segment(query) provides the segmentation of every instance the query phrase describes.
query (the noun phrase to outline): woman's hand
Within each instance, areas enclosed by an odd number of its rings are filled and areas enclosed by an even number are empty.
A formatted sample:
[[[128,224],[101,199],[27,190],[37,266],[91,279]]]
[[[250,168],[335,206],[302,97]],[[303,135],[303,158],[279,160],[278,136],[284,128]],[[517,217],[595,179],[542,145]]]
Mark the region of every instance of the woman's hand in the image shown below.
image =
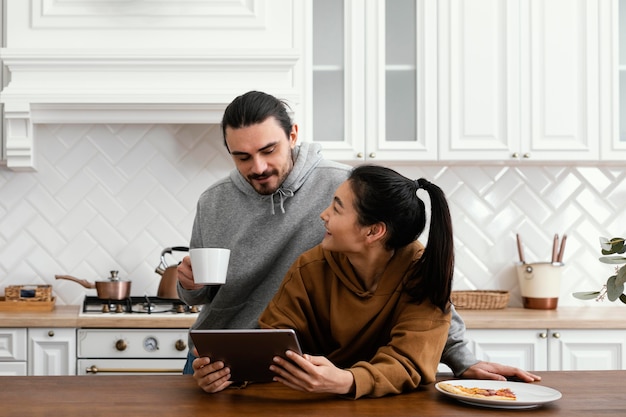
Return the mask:
[[[233,381],[229,381],[230,375],[230,369],[224,365],[222,361],[211,363],[210,358],[206,357],[199,357],[193,361],[192,366],[194,371],[193,376],[200,388],[206,392],[211,393],[215,393],[223,390],[231,385]]]
[[[270,370],[278,375],[273,379],[293,389],[306,392],[324,393],[347,394],[353,390],[354,382],[354,378],[351,372],[337,368],[326,357],[306,355],[301,356],[289,350],[285,353],[288,360],[278,356],[274,357],[274,365],[270,366]]]

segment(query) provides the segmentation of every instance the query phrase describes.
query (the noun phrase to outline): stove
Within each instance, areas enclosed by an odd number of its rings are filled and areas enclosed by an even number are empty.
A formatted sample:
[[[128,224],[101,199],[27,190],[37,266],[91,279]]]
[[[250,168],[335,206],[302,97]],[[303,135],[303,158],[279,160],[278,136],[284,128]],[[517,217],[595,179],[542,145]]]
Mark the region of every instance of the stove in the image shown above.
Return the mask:
[[[188,348],[188,328],[155,328],[143,325],[137,326],[137,322],[147,323],[160,318],[168,320],[176,318],[192,318],[198,314],[198,307],[189,306],[179,299],[168,299],[148,296],[132,297],[121,300],[106,300],[93,296],[87,296],[84,300],[80,316],[93,318],[100,317],[115,324],[110,327],[80,327],[77,333],[77,374],[82,375],[156,374],[181,374],[186,360]],[[129,328],[131,321],[135,325]]]
[[[86,296],[83,303],[81,315],[116,314],[122,315],[163,314],[189,314],[198,313],[198,308],[195,306],[189,306],[179,299],[168,299],[150,296],[133,296],[120,300],[107,300],[92,296]]]

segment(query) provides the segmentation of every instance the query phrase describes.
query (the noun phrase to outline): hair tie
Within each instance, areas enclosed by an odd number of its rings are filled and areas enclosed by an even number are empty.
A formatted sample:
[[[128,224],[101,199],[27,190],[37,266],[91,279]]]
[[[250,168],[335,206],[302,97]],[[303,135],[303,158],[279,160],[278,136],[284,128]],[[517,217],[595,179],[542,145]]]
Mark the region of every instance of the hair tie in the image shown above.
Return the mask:
[[[415,183],[416,188],[415,195],[419,197],[418,193],[421,188],[423,188],[420,184],[419,179],[415,179],[417,180],[414,180],[414,185]]]

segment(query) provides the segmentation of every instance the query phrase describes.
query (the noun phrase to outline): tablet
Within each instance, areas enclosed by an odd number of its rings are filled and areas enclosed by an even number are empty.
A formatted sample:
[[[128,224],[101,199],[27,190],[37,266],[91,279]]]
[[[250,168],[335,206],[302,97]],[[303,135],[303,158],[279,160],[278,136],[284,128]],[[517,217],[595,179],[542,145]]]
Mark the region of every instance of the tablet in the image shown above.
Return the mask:
[[[203,357],[208,356],[213,361],[223,361],[231,371],[231,380],[237,382],[271,382],[275,374],[268,369],[273,362],[272,357],[277,356],[285,357],[286,350],[291,350],[301,355],[302,353],[295,331],[291,329],[222,329],[218,330],[191,330],[190,335],[199,355]]]

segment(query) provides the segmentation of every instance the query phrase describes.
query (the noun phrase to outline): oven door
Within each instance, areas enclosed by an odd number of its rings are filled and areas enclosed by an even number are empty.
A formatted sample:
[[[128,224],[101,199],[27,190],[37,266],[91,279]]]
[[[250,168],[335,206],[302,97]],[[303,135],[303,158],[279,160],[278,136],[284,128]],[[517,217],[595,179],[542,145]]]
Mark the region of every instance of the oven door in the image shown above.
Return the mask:
[[[171,375],[181,375],[186,361],[186,359],[78,359],[77,364],[77,375],[130,375],[134,374]]]

